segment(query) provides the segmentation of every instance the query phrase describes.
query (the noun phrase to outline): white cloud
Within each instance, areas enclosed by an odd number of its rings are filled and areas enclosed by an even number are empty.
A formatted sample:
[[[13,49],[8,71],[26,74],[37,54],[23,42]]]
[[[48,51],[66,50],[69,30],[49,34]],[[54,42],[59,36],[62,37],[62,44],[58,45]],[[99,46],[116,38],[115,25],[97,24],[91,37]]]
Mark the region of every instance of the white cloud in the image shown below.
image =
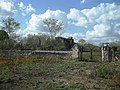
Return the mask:
[[[63,32],[62,37],[68,38],[69,37],[74,37],[72,38],[76,41],[74,42],[79,42],[77,41],[81,38],[85,39],[85,35],[84,35],[81,33],[64,33]]]
[[[65,25],[64,26],[68,25],[67,24],[67,20],[66,13],[62,11],[58,10],[54,11],[50,10],[47,10],[44,14],[40,14],[40,15],[33,14],[31,15],[31,19],[29,20],[28,25],[23,31],[25,35],[24,36],[28,35],[29,34],[33,34],[44,33],[45,32],[44,29],[43,24],[43,20],[46,18],[52,18],[56,19],[61,20],[63,21]]]
[[[22,11],[22,15],[25,16],[29,13],[31,12],[35,12],[36,11],[32,6],[30,3],[28,6],[26,6],[22,3],[24,2],[20,2],[19,4],[18,2],[18,5],[21,11]]]
[[[11,0],[0,0],[0,17],[2,17],[13,16],[16,11],[14,4],[15,3]]]
[[[110,4],[108,3],[102,3],[96,7],[94,7],[91,9],[85,9],[80,11],[88,18],[89,23],[105,23],[110,21],[108,20],[114,20],[120,17],[120,11],[119,13],[120,7],[120,6],[115,4],[115,3]]]
[[[70,12],[67,16],[67,17],[73,25],[85,28],[86,27],[89,27],[87,28],[85,29],[89,31],[86,32],[86,39],[89,40],[99,41],[100,39],[105,41],[108,40],[106,41],[116,40],[120,40],[120,24],[119,26],[120,20],[120,5],[118,5],[114,3],[102,3],[96,7],[94,7],[90,9],[88,9],[78,10],[74,8],[69,10],[71,11]],[[103,38],[107,38],[106,40]]]
[[[48,18],[53,18],[61,20],[65,23],[65,27],[67,26],[71,28],[66,28],[72,30],[67,32],[69,33],[63,33],[63,35],[61,36],[67,37],[71,37],[71,36],[77,41],[81,38],[83,38],[87,40],[95,43],[106,42],[117,40],[119,40],[120,42],[120,9],[120,5],[118,5],[114,3],[108,4],[110,3],[101,3],[101,4],[97,6],[90,9],[88,9],[78,10],[74,8],[70,9],[70,12],[68,13],[66,13],[60,10],[54,10],[56,11],[51,10],[47,10],[45,13],[41,14],[38,15],[34,14],[31,15],[31,19],[28,21],[28,25],[23,31],[25,35],[29,34],[33,34],[43,33],[43,19]],[[76,33],[75,27],[77,30],[78,33]],[[78,26],[80,28],[79,31],[78,30]],[[80,30],[84,30],[84,34],[83,31]],[[21,6],[22,8],[22,5]]]
[[[86,0],[80,0],[81,3],[85,3]]]
[[[96,37],[102,37],[107,36],[107,31],[109,31],[110,27],[109,25],[102,24],[98,24],[94,26],[92,31],[87,31],[86,34],[89,38]]]
[[[88,31],[86,35],[89,36],[91,34],[94,39],[97,35],[100,39],[100,36],[102,40],[103,39],[105,35],[107,41],[106,42],[114,40],[120,40],[120,35],[119,31],[120,33],[120,28],[118,27],[120,27],[118,23],[119,23],[120,19],[120,11],[119,13],[120,9],[120,5],[116,5],[115,3],[110,4],[106,3],[108,4],[101,4],[97,7],[94,9],[94,12],[98,13],[95,15],[93,13],[93,16],[94,18],[93,18],[90,20],[94,22],[91,23],[96,24],[92,27],[94,27],[93,31],[90,31],[88,34]],[[95,17],[94,16],[97,16]]]
[[[67,16],[68,19],[73,21],[70,22],[74,25],[79,26],[85,26],[88,22],[86,17],[81,11],[74,8],[69,10],[71,11],[70,12]]]
[[[28,22],[28,26],[23,30],[20,30],[16,33],[20,33],[20,34],[25,36],[28,34],[33,34],[44,33],[43,20],[43,19],[47,18],[51,18],[58,19],[63,21],[65,25],[65,30],[67,26],[70,27],[71,32],[70,30],[68,33],[63,33],[63,35],[61,36],[68,37],[72,37],[77,41],[81,38],[83,38],[89,41],[97,43],[104,42],[114,41],[115,40],[120,41],[120,5],[118,5],[114,3],[102,3],[97,6],[90,9],[86,9],[80,10],[73,8],[71,8],[69,13],[66,13],[60,10],[54,10],[56,11],[51,10],[47,10],[45,13],[37,15],[36,14],[32,14],[30,20],[26,22]],[[0,0],[0,18],[9,16],[13,16],[17,10],[16,10],[14,1],[12,0]],[[32,6],[30,3],[28,6],[25,6],[23,2],[20,2],[18,5],[20,10],[22,11],[22,15],[24,16],[32,12],[34,12],[36,11]],[[75,29],[76,29],[79,27],[80,29],[79,33],[78,33],[77,34]],[[83,3],[87,0],[81,0],[81,3]],[[85,30],[84,32],[86,34],[83,34],[83,32],[81,30]],[[77,31],[78,32],[78,29]]]

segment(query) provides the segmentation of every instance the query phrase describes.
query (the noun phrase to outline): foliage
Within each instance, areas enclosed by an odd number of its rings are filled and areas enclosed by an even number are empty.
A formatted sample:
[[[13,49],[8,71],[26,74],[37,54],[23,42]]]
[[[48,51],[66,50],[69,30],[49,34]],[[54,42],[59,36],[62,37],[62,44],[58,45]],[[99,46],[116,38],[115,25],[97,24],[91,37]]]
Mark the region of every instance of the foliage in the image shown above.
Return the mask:
[[[97,76],[102,78],[109,79],[113,77],[115,77],[113,76],[117,74],[117,72],[114,68],[113,69],[111,65],[101,64],[98,66],[97,72]],[[113,72],[114,72],[114,73],[113,74]]]
[[[56,40],[55,49],[58,50],[66,50],[67,49],[67,45],[66,47],[65,43],[61,42],[57,42]]]
[[[23,43],[22,44],[23,48],[28,49],[35,49],[50,50],[66,50],[67,47],[65,43],[63,42],[58,41],[54,39],[52,39],[48,36],[43,34],[40,34],[36,35],[29,35],[23,39]]]
[[[98,76],[102,78],[109,78],[109,75],[113,73],[109,71],[109,68],[104,65],[101,65],[98,70]]]
[[[1,31],[0,29],[0,41],[1,41],[0,45],[0,49],[6,50],[4,49],[10,50],[11,49],[15,49],[19,48],[19,43],[17,42],[18,38],[18,36],[16,34],[16,30],[19,29],[20,24],[17,22],[12,18],[8,17],[8,18],[2,20],[2,23],[0,27]]]
[[[117,42],[111,42],[110,45],[111,48],[116,48],[117,46],[117,51],[119,51],[120,53],[120,41],[115,41]]]
[[[6,39],[0,43],[0,49],[5,50],[10,50],[14,49],[15,43],[15,41],[11,39]]]
[[[71,84],[65,85],[64,82],[53,82],[47,81],[43,83],[42,88],[40,84],[38,84],[35,88],[35,89],[40,90],[49,90],[47,89],[52,90],[86,90],[84,86],[81,84]],[[43,86],[44,86],[44,87],[43,88]]]
[[[1,71],[0,74],[0,83],[5,83],[9,82],[11,77],[12,73],[9,68],[10,67],[5,66],[5,67],[0,68],[1,69],[3,70],[0,70]]]
[[[113,46],[119,47],[120,45],[120,41],[115,41],[117,42],[111,42],[110,44],[111,48]]]
[[[0,77],[1,82],[0,87],[1,90],[4,90],[4,88],[9,89],[17,90],[21,90],[21,88],[24,90],[28,89],[31,90],[75,90],[98,90],[96,89],[103,90],[119,90],[120,82],[120,63],[119,61],[115,62],[104,63],[100,62],[81,62],[76,60],[72,61],[60,59],[55,59],[54,57],[46,55],[44,55],[44,59],[42,55],[42,57],[18,57],[9,59],[8,61],[11,61],[11,63],[9,63],[11,68],[4,67],[1,63],[0,70]],[[11,71],[15,73],[14,74],[11,78]],[[0,61],[4,60],[3,59],[0,58]],[[5,57],[3,58],[7,58],[9,57]],[[12,82],[10,81],[11,79],[12,81]],[[7,63],[6,66],[8,65]]]
[[[62,30],[64,26],[63,22],[59,20],[50,18],[45,19],[43,21],[44,25],[46,28],[46,29],[49,33],[51,38],[54,39],[56,35],[61,31],[59,30]]]
[[[85,46],[86,47],[90,50],[88,51],[94,50],[96,46],[95,45],[90,43],[86,43]]]
[[[64,42],[60,42],[54,39],[48,38],[46,41],[46,42],[43,47],[45,48],[43,49],[52,50],[66,50],[67,48],[66,44]]]
[[[8,18],[3,20],[2,23],[1,29],[6,31],[8,34],[10,38],[15,38],[15,32],[18,28],[19,30],[20,23],[16,22],[13,18],[8,17]]]
[[[41,40],[39,36],[40,35],[31,35],[29,34],[28,36],[24,38],[23,43],[23,47],[25,48],[32,49],[36,49],[40,47],[41,45]]]
[[[83,39],[80,39],[78,42],[82,47],[85,43],[86,45],[86,41]]]
[[[45,34],[38,34],[39,37],[41,41],[41,47],[43,47],[47,44],[47,40],[51,38]]]
[[[0,31],[0,41],[2,41],[6,39],[9,39],[9,37],[7,33],[5,32],[7,31],[1,30]]]

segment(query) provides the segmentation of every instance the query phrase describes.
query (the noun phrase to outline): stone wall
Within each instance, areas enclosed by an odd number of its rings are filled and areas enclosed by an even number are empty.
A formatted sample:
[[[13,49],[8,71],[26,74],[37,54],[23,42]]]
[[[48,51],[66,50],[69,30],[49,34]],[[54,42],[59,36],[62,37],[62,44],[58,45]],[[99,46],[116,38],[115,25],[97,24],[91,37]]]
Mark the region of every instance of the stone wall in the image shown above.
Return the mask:
[[[65,58],[66,57],[73,58],[71,57],[72,51],[52,51],[38,50],[0,50],[0,56],[47,56],[45,55],[49,56],[47,55],[56,56],[61,56]]]

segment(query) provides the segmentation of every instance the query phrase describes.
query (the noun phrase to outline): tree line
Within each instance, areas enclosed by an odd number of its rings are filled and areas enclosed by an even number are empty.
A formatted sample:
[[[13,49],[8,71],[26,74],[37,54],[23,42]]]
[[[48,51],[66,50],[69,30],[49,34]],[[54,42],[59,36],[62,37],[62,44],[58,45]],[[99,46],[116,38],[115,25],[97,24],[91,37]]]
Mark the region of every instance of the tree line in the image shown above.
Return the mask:
[[[1,21],[2,25],[0,27],[0,49],[3,50],[8,50],[25,49],[33,49],[31,50],[40,49],[49,49],[47,50],[53,49],[58,50],[62,50],[66,49],[66,47],[65,43],[56,41],[55,38],[60,31],[64,28],[64,23],[60,20],[53,19],[51,18],[47,18],[43,20],[44,25],[44,29],[47,34],[40,34],[40,33],[36,35],[32,35],[30,34],[26,36],[28,37],[20,38],[20,36],[16,34],[17,30],[20,29],[20,23],[19,23],[12,18],[8,17],[9,18],[4,19]]]
[[[47,34],[42,34],[38,33],[37,35],[32,35],[30,34],[26,36],[28,37],[20,38],[20,36],[16,34],[17,30],[20,29],[20,23],[15,20],[14,18],[9,17],[5,19],[4,18],[1,22],[0,29],[0,49],[3,50],[16,50],[25,49],[29,49],[36,50],[34,49],[50,50],[70,50],[70,48],[68,48],[68,47],[65,43],[61,41],[61,42],[56,40],[55,37],[59,34],[61,34],[62,29],[63,31],[64,25],[63,21],[55,19],[49,18],[44,19],[43,21],[44,25],[43,24],[45,32],[47,32]],[[80,39],[77,43],[81,46],[87,47],[87,51],[88,50],[92,52],[95,48],[96,47],[95,45],[91,43],[87,43],[84,39]],[[110,46],[113,47],[117,46],[120,51],[120,43],[119,41],[117,42],[112,42],[111,41]]]

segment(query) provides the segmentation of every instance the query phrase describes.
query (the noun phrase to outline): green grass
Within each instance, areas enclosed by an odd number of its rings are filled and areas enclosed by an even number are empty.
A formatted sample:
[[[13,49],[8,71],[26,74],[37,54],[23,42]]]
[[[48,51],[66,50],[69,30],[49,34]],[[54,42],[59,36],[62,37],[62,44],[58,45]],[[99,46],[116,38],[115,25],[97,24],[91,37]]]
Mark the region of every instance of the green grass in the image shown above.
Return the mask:
[[[12,74],[12,73],[9,67],[7,66],[3,66],[5,67],[0,67],[0,83],[5,83],[10,82]]]
[[[0,90],[10,90],[8,89],[15,90],[89,90],[87,89],[96,90],[119,90],[120,86],[120,63],[119,61],[115,62],[86,62],[75,60],[64,60],[58,57],[57,58],[55,57],[14,57],[10,58],[1,58],[0,61],[5,60],[9,63],[1,64],[0,69]]]
[[[91,60],[90,57],[90,52],[83,52],[83,60],[88,61],[100,61],[102,60],[101,56],[101,52],[93,52],[92,57],[93,55],[93,59]]]
[[[43,84],[39,83],[34,87],[34,90],[86,90],[84,86],[81,84],[66,84],[63,82],[54,82],[56,81],[52,82],[48,81],[43,83],[41,83]]]

